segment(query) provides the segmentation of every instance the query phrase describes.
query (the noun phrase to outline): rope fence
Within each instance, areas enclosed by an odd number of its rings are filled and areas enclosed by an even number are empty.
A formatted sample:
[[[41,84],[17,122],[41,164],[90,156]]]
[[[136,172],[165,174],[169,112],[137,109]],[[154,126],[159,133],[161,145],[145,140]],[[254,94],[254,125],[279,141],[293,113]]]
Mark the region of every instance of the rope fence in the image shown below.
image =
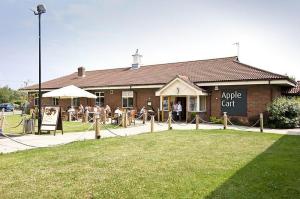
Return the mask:
[[[158,122],[160,121],[155,122],[154,118],[160,116],[156,113],[149,115],[146,113],[140,114],[137,118],[133,117],[126,112],[122,116],[117,118],[117,122],[115,126],[113,126],[106,124],[106,118],[101,120],[101,114],[93,118],[93,121],[87,129],[86,131],[90,131],[93,128],[95,131],[95,139],[101,139],[101,129],[102,129],[111,134],[118,137],[127,136],[127,134],[120,134],[113,131],[121,126],[126,128],[128,124],[131,125],[137,121],[141,121],[143,125],[147,122],[150,117],[150,127],[149,132],[154,132],[154,124],[158,125],[162,127],[167,125],[167,129],[169,130],[173,129],[173,125],[186,126],[193,124],[195,124],[195,129],[199,129],[200,122],[206,124],[216,124],[215,122],[207,121],[199,116],[198,113],[191,121],[187,123],[182,123],[174,120],[171,112],[169,112],[168,119],[163,122]],[[257,120],[250,126],[241,126],[234,124],[228,116],[224,111],[223,120],[224,129],[227,129],[228,125],[238,128],[243,130],[250,129],[259,124],[260,124],[260,131],[263,132],[263,114],[261,113],[258,120]],[[7,134],[3,133],[3,125],[5,122],[5,118],[2,113],[0,120],[0,135],[12,141],[25,146],[33,148],[50,147],[48,146],[37,146],[25,143],[13,138]],[[67,142],[72,142],[80,140],[85,134],[83,133],[76,138]],[[24,121],[27,117],[23,117],[19,123],[15,126],[9,128],[16,128],[20,126]],[[83,122],[76,126],[78,127],[84,126],[87,124]],[[63,144],[57,144],[58,146]],[[114,118],[110,118],[111,120]]]

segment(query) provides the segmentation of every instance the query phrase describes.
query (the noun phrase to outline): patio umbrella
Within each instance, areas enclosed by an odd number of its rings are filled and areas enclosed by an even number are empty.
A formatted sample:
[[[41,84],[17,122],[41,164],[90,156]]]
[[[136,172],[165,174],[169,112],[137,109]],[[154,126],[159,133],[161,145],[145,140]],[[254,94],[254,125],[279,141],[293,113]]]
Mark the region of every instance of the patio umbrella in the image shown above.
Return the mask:
[[[44,97],[62,98],[60,99],[68,98],[72,98],[70,99],[77,98],[92,98],[96,99],[97,97],[97,96],[91,93],[84,90],[73,85],[68,85],[70,86],[63,87],[59,89],[54,90],[46,93],[41,96]]]

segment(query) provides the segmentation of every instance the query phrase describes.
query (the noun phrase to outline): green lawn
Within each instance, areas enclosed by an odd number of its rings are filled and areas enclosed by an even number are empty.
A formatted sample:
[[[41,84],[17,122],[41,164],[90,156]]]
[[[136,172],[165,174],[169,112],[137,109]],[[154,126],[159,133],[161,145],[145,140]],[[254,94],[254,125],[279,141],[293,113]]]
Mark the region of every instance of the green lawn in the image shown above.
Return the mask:
[[[5,119],[4,132],[10,134],[21,134],[23,131],[23,125],[21,125],[16,128],[13,127],[15,127],[19,124],[22,119],[22,116],[20,115],[9,115],[11,116],[6,116]],[[93,124],[89,123],[75,122],[63,121],[63,128],[65,133],[72,132],[80,132],[88,130],[93,130],[93,128],[91,128],[91,126]],[[115,125],[107,124],[106,127],[111,128],[116,128],[116,126]],[[56,133],[60,133],[59,129]],[[25,116],[28,118],[30,118],[30,116]],[[36,124],[37,126],[37,121]]]
[[[52,148],[37,149],[9,154],[0,155],[0,198],[238,198],[300,198],[300,137],[283,135],[253,133],[224,130],[193,131],[172,131],[161,133],[146,134],[128,137],[109,138],[100,140],[83,141]]]

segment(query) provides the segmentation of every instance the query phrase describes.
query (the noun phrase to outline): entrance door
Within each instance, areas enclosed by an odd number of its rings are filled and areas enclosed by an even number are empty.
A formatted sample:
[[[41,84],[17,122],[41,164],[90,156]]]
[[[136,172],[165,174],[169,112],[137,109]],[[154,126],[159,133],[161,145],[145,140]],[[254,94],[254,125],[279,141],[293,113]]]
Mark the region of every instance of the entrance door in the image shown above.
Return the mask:
[[[177,103],[180,102],[182,106],[182,114],[181,121],[186,121],[186,97],[176,97],[176,100],[175,100]]]

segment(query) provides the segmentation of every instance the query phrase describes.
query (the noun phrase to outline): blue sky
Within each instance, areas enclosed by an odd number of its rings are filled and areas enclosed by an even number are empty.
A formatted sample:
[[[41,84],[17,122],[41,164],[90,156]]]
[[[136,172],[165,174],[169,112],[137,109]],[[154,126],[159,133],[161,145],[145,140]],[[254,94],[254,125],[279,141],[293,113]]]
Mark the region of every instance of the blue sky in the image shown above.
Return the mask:
[[[240,41],[240,61],[258,67],[278,73],[291,75],[300,80],[300,1],[294,0],[280,1],[272,0],[258,1],[254,0],[244,1],[223,0],[215,1],[166,0],[162,1],[124,0],[51,0],[45,1],[23,0],[1,0],[0,5],[0,68],[0,86],[8,85],[14,88],[20,88],[28,79],[31,84],[38,82],[38,20],[29,9],[34,8],[40,3],[46,4],[47,13],[42,16],[42,77],[43,81],[71,73],[76,71],[78,66],[85,66],[87,70],[111,68],[116,67],[127,67],[131,65],[132,55],[138,47],[143,57],[143,65],[152,64],[232,56],[236,55],[236,48],[232,43]]]

